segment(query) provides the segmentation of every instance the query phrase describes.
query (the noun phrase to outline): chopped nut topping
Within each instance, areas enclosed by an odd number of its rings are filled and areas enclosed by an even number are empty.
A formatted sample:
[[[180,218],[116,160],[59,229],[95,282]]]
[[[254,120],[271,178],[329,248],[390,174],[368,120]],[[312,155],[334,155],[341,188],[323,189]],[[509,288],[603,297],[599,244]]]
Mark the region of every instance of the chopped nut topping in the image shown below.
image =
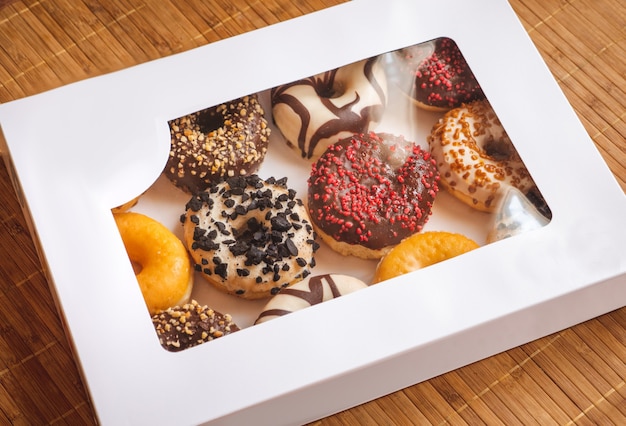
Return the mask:
[[[179,351],[226,335],[239,330],[238,326],[233,323],[231,315],[224,315],[209,308],[205,305],[200,305],[193,299],[190,303],[160,311],[151,318],[162,346],[169,351]]]

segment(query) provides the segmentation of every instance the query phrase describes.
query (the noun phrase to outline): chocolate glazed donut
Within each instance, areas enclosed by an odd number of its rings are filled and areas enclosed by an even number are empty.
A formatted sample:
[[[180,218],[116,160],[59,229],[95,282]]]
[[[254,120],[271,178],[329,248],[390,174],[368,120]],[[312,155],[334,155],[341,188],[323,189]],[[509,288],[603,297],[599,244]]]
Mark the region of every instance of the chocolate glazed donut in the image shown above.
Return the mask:
[[[387,103],[387,84],[383,68],[375,57],[329,71],[274,88],[271,92],[274,121],[285,137],[289,145],[301,154],[303,158],[310,159],[319,157],[330,144],[356,133],[363,133],[375,128],[381,119]]]
[[[441,38],[395,51],[399,61],[401,86],[418,106],[427,110],[438,111],[442,112],[485,97],[484,93],[457,45],[451,38]],[[406,77],[411,81],[405,81]]]
[[[406,237],[420,231],[429,218],[438,189],[439,173],[434,160],[429,153],[413,142],[396,135],[370,132],[344,139],[330,146],[324,154],[313,164],[308,182],[308,208],[312,223],[318,235],[334,250],[344,255],[352,255],[367,259],[378,259]]]

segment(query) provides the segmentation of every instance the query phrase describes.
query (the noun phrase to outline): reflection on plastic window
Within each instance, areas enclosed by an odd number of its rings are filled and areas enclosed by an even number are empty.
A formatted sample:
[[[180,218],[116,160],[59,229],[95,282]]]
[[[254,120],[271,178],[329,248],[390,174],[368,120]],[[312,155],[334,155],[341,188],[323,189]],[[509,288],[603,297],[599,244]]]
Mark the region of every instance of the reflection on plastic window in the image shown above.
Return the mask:
[[[170,120],[171,154],[161,178],[130,208],[163,223],[185,245],[195,272],[190,302],[152,316],[161,344],[170,351],[181,350],[343,295],[522,233],[538,229],[550,222],[552,213],[454,40],[439,38],[290,82]],[[215,309],[229,314],[207,314]]]

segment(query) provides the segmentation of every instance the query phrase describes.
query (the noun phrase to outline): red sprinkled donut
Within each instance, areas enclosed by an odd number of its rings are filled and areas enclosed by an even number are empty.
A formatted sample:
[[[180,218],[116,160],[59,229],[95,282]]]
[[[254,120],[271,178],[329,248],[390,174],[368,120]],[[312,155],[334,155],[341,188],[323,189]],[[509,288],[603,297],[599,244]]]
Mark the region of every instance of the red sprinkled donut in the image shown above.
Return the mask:
[[[368,259],[379,258],[406,237],[421,230],[429,217],[432,205],[438,190],[439,174],[434,161],[429,153],[401,136],[371,132],[344,139],[330,146],[312,167],[312,171],[308,181],[308,207],[312,222],[318,234],[332,248],[340,253]]]
[[[443,111],[460,106],[461,104],[485,98],[480,86],[454,41],[448,38],[440,38],[435,40],[409,47],[398,51],[404,72],[413,80],[406,87],[410,95],[417,105],[430,110]]]

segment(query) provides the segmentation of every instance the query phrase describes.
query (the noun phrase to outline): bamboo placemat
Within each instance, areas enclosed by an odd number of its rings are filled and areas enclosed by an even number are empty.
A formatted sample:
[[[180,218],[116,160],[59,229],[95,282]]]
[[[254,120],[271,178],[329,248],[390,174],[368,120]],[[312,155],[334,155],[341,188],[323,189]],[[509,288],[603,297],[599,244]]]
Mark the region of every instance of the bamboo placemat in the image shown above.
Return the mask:
[[[316,422],[320,425],[373,424],[626,424],[626,307],[600,317]],[[241,0],[221,1],[111,0],[36,0],[14,1],[0,0],[0,102],[6,102],[59,86],[185,50],[337,4],[342,0]],[[92,413],[21,212],[4,166],[0,161],[0,425],[94,424]],[[621,185],[626,190],[626,79],[626,6],[619,0],[510,0],[516,12]]]

